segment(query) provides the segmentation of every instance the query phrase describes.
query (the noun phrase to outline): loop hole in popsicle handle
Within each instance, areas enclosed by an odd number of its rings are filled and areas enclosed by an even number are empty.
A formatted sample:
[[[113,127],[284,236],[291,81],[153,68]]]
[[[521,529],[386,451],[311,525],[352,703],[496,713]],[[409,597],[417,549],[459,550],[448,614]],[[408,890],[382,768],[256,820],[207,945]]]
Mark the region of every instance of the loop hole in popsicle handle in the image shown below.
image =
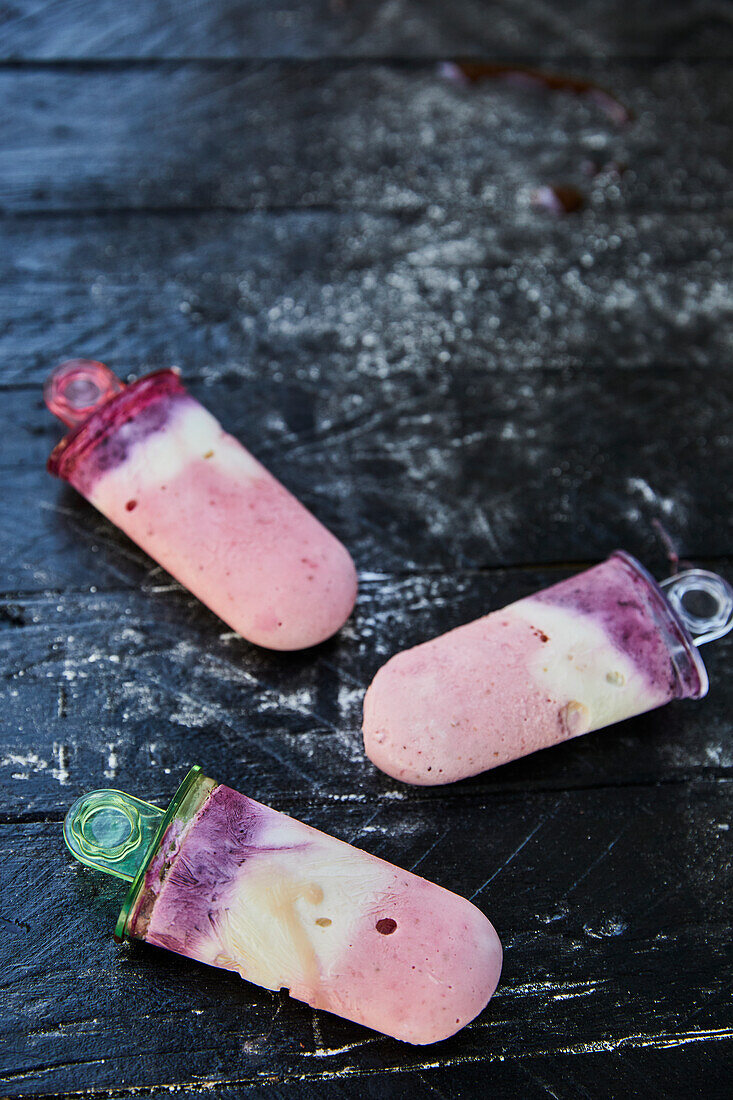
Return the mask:
[[[720,575],[701,569],[690,569],[660,583],[668,601],[691,635],[694,645],[699,646],[723,637],[733,628],[733,587]]]
[[[123,390],[124,385],[109,368],[100,362],[82,359],[73,359],[61,363],[51,374],[44,386],[44,400],[50,411],[69,427],[75,427],[87,420],[93,412]]]
[[[102,870],[126,881],[133,880],[156,836],[164,811],[120,791],[104,789],[91,792],[82,796],[71,806],[64,820],[64,840],[71,853],[85,865]]]

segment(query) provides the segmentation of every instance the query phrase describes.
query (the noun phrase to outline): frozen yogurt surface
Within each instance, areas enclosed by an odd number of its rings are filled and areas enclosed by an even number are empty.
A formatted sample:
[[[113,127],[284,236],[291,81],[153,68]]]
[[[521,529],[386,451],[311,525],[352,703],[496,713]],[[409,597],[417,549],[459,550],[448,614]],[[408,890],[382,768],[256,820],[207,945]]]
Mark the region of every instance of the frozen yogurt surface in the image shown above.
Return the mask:
[[[271,990],[287,989],[293,997],[408,1042],[424,1045],[448,1037],[473,1019],[485,1006],[498,983],[502,954],[497,934],[485,916],[465,899],[256,802],[225,786],[217,786],[182,832],[165,839],[148,871],[138,910],[132,914],[129,934],[203,962],[235,971],[248,980]]]
[[[378,672],[366,695],[364,706],[364,739],[367,755],[380,769],[403,781],[418,784],[438,784],[464,778],[554,744],[654,708],[676,697],[704,694],[697,665],[678,658],[682,643],[660,593],[621,553],[583,573],[393,657]]]
[[[292,650],[316,645],[337,631],[352,611],[356,595],[356,574],[352,559],[342,544],[185,390],[175,371],[161,371],[140,380],[98,411],[87,424],[65,439],[52,456],[49,468],[72,483],[94,505],[240,635],[271,649]]]

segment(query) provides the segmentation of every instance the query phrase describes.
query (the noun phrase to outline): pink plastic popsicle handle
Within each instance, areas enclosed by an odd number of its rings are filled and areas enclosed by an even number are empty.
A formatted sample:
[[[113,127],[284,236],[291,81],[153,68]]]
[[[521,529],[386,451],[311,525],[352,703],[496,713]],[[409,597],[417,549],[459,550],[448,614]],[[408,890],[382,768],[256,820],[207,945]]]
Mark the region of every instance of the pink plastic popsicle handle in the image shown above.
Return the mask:
[[[87,420],[92,413],[124,389],[124,385],[109,368],[97,361],[81,359],[73,359],[61,363],[49,377],[44,387],[44,399],[48,409],[66,425],[73,428]]]

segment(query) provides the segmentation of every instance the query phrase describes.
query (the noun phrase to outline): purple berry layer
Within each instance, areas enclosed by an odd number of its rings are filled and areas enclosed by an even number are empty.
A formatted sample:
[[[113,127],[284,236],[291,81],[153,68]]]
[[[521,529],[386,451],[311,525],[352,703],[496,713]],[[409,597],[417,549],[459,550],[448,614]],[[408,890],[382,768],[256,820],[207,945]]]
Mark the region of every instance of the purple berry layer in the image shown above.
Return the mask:
[[[494,929],[480,911],[466,900],[219,785],[190,817],[182,803],[180,819],[171,826],[145,876],[142,898],[125,933],[194,959],[231,970],[267,989],[288,989],[294,998],[413,1043],[432,1043],[455,1032],[483,1008],[496,986],[501,966],[501,948]]]
[[[83,423],[69,433],[56,445],[46,465],[51,473],[69,482],[84,495],[88,496],[97,480],[126,459],[131,448],[152,434],[163,428],[176,408],[190,399],[177,373],[169,369],[149,374],[128,386],[119,394],[103,405]]]
[[[227,894],[235,888],[243,866],[251,853],[263,851],[255,842],[263,810],[257,803],[223,785],[219,785],[212,792],[189,826],[173,822],[145,876],[144,894],[155,897],[156,925],[174,928],[176,933],[156,936],[156,943],[178,953],[195,954],[197,941],[209,939],[213,918],[226,904]],[[129,934],[140,936],[146,931],[137,917]],[[164,880],[166,888],[164,896],[157,898]]]
[[[665,599],[662,592],[629,555],[617,553],[601,564],[535,594],[533,600],[577,611],[597,621],[615,646],[632,660],[645,675],[651,687],[671,697],[696,697],[703,693],[703,684],[689,637]]]

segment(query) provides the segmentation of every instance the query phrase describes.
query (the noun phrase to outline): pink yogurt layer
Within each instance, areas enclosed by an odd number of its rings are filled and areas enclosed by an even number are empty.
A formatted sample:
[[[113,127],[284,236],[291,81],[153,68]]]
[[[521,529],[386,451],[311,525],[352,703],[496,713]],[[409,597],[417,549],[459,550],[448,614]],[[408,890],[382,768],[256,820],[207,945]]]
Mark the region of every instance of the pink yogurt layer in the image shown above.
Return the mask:
[[[148,916],[132,927],[131,934],[200,961],[222,966],[271,989],[287,988],[293,997],[410,1043],[425,1044],[444,1039],[472,1020],[487,1004],[499,980],[502,954],[498,937],[487,918],[465,899],[251,800],[227,787],[216,787],[170,855],[170,843],[164,866],[152,863],[146,881]]]
[[[166,370],[139,381],[104,406],[86,424],[64,440],[51,458],[50,469],[67,479],[101,511],[235,631],[256,644],[276,650],[294,650],[315,645],[337,632],[352,611],[356,595],[356,572],[350,555],[336,538],[185,391],[175,373]]]
[[[254,643],[275,650],[295,650],[317,644],[336,632],[352,611],[356,595],[356,572],[347,550],[261,465],[257,475],[245,481],[229,477],[196,456],[165,486],[157,483],[130,485],[126,494],[103,492],[95,499],[101,511],[234,630]],[[135,509],[128,510],[128,500],[135,500]]]
[[[562,741],[657,707],[673,699],[704,695],[708,681],[695,648],[655,583],[631,556],[618,552],[605,562],[541,592],[393,657],[379,670],[365,696],[363,729],[366,754],[381,770],[402,781],[423,785],[446,783],[475,774]]]
[[[362,917],[350,943],[329,975],[328,986],[313,996],[313,991],[291,989],[292,996],[410,1043],[424,1045],[447,1038],[465,1026],[483,1010],[498,984],[502,961],[501,944],[491,923],[477,908],[464,899],[409,873],[395,870],[392,881]],[[392,934],[376,934],[375,914],[387,911],[398,926]]]
[[[533,684],[527,674],[528,656],[539,653],[543,644],[539,633],[528,623],[492,615],[468,624],[438,638],[396,655],[377,672],[364,700],[364,740],[367,755],[378,768],[401,781],[421,785],[443,784],[472,775],[569,737],[560,712],[566,701]]]

